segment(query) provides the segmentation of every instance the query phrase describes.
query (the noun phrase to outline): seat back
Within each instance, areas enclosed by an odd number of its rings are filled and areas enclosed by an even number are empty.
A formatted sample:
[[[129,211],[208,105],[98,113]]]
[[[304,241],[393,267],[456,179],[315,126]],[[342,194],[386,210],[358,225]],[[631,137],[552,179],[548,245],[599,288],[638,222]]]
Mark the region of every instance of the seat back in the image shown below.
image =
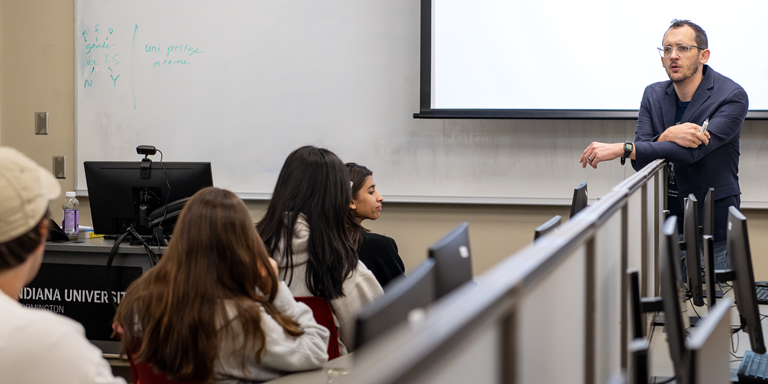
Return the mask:
[[[328,349],[328,359],[331,360],[340,356],[337,331],[333,315],[332,309],[329,302],[322,298],[318,297],[295,297],[296,301],[306,304],[312,311],[316,322],[328,329],[330,333]]]
[[[181,382],[174,380],[168,379],[165,374],[155,372],[155,371],[152,365],[148,363],[135,363],[131,355],[129,353],[128,358],[129,362],[134,384],[196,384],[192,382]],[[118,337],[122,339],[123,329],[119,324],[113,322],[113,328],[117,334]]]
[[[181,382],[174,380],[168,379],[165,374],[156,372],[151,364],[145,363],[135,363],[130,355],[129,360],[134,384],[195,384],[192,382]]]

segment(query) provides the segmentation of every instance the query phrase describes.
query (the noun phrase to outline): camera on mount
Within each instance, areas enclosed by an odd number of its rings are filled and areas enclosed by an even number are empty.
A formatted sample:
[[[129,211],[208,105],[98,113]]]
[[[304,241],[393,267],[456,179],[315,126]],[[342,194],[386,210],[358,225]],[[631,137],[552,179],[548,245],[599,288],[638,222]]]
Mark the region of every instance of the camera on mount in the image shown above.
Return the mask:
[[[150,211],[151,207],[159,205],[162,200],[158,193],[153,193],[149,189],[145,188],[134,192],[139,194],[134,197],[138,199],[139,209],[139,217],[138,224],[144,227],[151,228],[150,219]],[[140,145],[136,147],[137,154],[144,155],[140,165],[140,179],[151,179],[151,164],[152,160],[147,157],[150,155],[154,155],[158,152],[155,146],[147,145]],[[159,235],[158,240],[162,237],[162,228],[159,228]],[[155,235],[158,235],[158,231],[153,231]]]
[[[138,145],[136,149],[137,153],[145,155],[145,157],[151,155],[155,155],[157,151],[156,147],[149,145]]]
[[[140,177],[143,179],[151,179],[151,159],[148,158],[149,155],[156,155],[157,151],[156,147],[149,145],[140,145],[136,147],[137,153],[145,156],[141,163],[141,170]]]

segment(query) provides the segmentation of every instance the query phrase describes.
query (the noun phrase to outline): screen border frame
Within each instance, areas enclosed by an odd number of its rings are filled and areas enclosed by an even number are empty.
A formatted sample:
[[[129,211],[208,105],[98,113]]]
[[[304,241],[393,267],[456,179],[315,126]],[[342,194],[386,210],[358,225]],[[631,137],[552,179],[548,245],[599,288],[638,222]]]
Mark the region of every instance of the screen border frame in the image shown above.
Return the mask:
[[[421,0],[420,31],[420,72],[419,111],[413,114],[413,118],[424,119],[587,119],[610,120],[637,120],[639,110],[611,110],[589,109],[433,109],[431,104],[432,96],[432,0]],[[748,110],[745,120],[768,120],[768,110]]]

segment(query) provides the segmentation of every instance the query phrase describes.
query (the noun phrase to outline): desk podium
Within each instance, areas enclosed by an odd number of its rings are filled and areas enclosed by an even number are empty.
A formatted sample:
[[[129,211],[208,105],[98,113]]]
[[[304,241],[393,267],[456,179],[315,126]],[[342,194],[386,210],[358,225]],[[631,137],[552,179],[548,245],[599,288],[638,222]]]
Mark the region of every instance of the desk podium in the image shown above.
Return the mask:
[[[109,303],[107,295],[111,295],[115,301],[119,302],[130,284],[150,268],[149,257],[143,247],[131,245],[127,242],[121,244],[112,264],[109,291],[107,287],[107,260],[115,241],[97,238],[80,241],[60,243],[47,243],[40,271],[34,280],[20,292],[20,303],[28,307],[47,310],[72,318],[85,326],[86,337],[106,354],[117,354],[119,349],[119,341],[111,336],[112,330],[111,325],[115,312],[113,306]],[[158,256],[165,252],[166,247],[152,246],[152,251]]]

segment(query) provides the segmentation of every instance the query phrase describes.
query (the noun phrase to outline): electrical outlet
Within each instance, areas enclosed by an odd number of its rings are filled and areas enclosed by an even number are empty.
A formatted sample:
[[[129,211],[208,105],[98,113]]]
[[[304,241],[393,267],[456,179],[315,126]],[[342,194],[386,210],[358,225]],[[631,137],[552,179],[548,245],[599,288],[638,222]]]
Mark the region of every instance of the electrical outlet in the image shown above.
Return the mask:
[[[48,135],[48,112],[35,112],[35,135]]]
[[[66,156],[53,156],[53,173],[56,178],[61,179],[66,179]]]

